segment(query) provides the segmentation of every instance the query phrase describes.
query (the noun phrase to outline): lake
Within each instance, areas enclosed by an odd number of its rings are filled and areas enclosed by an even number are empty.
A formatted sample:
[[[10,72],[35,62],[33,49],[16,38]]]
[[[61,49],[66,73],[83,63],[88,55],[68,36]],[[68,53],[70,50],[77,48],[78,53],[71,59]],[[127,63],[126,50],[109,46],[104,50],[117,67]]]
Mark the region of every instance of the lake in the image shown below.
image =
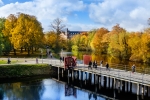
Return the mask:
[[[5,80],[0,82],[0,100],[150,100],[150,97],[148,96],[141,96],[143,95],[138,96],[133,92],[134,93],[128,92],[123,92],[118,89],[114,89],[107,87],[103,87],[103,85],[102,84],[99,88],[99,85],[96,85],[96,86],[92,84],[90,85],[84,85],[84,82],[79,80],[76,80],[73,82],[70,81],[68,84],[68,78],[62,77],[61,76],[59,82],[56,75],[52,77],[47,77],[41,78],[37,77],[33,78],[27,78],[19,80]]]

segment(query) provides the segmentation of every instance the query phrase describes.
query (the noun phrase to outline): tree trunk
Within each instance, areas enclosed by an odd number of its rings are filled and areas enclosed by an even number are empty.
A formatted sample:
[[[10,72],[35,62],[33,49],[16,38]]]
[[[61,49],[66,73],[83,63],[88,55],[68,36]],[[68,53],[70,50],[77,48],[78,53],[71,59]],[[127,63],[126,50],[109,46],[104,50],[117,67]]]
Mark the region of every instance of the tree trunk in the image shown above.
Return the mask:
[[[23,53],[23,47],[21,47],[21,51],[19,52]]]
[[[35,46],[35,51],[37,51],[36,47]]]
[[[30,48],[28,48],[28,55],[30,55]]]
[[[16,55],[16,49],[14,49],[14,55]]]
[[[31,47],[32,51],[32,55],[33,53],[33,46]]]

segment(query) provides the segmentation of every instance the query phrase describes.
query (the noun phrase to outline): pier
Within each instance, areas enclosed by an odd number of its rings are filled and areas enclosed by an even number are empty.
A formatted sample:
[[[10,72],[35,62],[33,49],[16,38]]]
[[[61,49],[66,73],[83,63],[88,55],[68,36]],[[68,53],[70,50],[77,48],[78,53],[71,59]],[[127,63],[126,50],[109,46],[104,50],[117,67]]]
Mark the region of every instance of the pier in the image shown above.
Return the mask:
[[[107,69],[103,66],[99,66],[96,68],[88,69],[88,65],[81,64],[77,64],[77,65],[75,68],[71,69],[66,69],[64,68],[64,64],[58,60],[52,60],[48,62],[50,63],[49,64],[58,71],[58,81],[60,76],[63,77],[65,76],[68,77],[68,83],[71,81],[75,81],[73,80],[78,79],[85,83],[86,85],[88,81],[92,82],[87,84],[89,84],[102,85],[105,87],[109,87],[114,89],[118,89],[121,91],[125,91],[132,92],[133,90],[133,85],[136,86],[136,94],[139,95],[144,95],[148,96],[149,92],[150,80],[150,76],[148,73],[148,72],[143,74],[143,73],[136,72],[132,73],[130,68],[127,68],[127,66],[122,67],[122,69],[118,69],[118,67],[114,68],[111,67],[111,64],[109,70],[105,70]]]

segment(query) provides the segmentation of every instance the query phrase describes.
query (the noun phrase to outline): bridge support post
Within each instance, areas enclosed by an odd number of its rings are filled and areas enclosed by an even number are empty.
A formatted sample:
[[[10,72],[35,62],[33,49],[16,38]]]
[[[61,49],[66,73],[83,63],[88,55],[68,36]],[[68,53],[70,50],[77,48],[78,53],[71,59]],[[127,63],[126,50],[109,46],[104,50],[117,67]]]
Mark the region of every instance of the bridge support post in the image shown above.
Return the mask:
[[[63,78],[64,71],[63,67],[62,70],[62,76]]]
[[[130,82],[130,92],[132,92],[132,82]]]
[[[115,90],[116,87],[116,79],[114,77],[114,81],[113,84],[114,82],[113,86]]]
[[[85,79],[84,77],[85,81],[85,85],[86,85],[87,77],[87,72],[85,72]]]
[[[104,81],[103,79],[104,83],[104,88],[106,88],[107,80],[106,76],[104,76]]]
[[[139,83],[137,83],[137,95],[139,95]]]
[[[141,93],[144,94],[144,85],[142,85]]]
[[[92,74],[94,75],[94,86],[96,83],[96,74]]]
[[[129,86],[128,88],[129,84],[128,86],[128,81],[126,81],[126,89],[127,93],[129,89],[128,90]]]
[[[108,75],[107,80],[107,87],[110,88],[110,77]]]
[[[148,86],[145,87],[146,91],[145,89],[145,95],[148,96]]]
[[[83,71],[81,71],[81,82],[83,79]]]
[[[72,81],[74,81],[74,70],[72,68]]]
[[[101,76],[100,74],[98,78],[100,79],[98,79],[99,81],[98,80],[99,88],[100,90],[101,86]]]
[[[118,85],[118,89],[120,89],[121,82],[122,81],[118,80],[118,84],[116,85]]]
[[[89,75],[89,79],[88,77],[89,84],[91,84],[92,76],[90,72]]]
[[[79,71],[77,71],[77,80],[79,80]]]
[[[59,73],[60,68],[58,66],[58,79],[59,81],[59,77],[60,73],[59,75],[60,71]]]
[[[98,76],[99,75],[95,74],[95,84],[98,84]]]
[[[122,81],[122,91],[125,92],[125,81]]]
[[[70,74],[69,69],[68,68],[68,78]]]

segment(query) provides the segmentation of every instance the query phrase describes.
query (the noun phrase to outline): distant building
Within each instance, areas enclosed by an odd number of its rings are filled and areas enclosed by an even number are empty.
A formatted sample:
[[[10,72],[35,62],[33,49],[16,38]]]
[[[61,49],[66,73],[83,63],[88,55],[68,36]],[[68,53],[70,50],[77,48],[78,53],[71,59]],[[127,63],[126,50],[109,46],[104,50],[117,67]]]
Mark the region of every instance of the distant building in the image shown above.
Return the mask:
[[[70,39],[75,35],[80,34],[84,32],[89,32],[87,31],[71,31],[67,29],[61,33],[61,37],[62,36],[66,39]]]

